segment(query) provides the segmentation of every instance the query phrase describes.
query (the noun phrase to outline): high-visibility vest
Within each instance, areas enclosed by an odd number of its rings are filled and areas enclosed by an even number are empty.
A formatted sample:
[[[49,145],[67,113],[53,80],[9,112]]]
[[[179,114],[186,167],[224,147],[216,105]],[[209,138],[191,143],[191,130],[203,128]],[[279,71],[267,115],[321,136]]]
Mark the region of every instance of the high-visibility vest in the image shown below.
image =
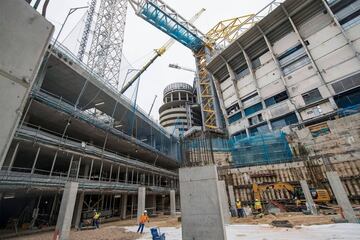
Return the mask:
[[[147,221],[149,221],[149,217],[146,215],[143,214],[140,216],[139,223],[143,224]]]
[[[97,220],[98,218],[99,220],[100,214],[101,213],[96,212],[95,213],[93,217],[93,219]]]
[[[254,209],[261,209],[262,208],[261,203],[260,201],[255,201],[254,207],[256,208]]]
[[[239,201],[237,202],[236,203],[236,208],[239,209],[241,208],[241,202]]]

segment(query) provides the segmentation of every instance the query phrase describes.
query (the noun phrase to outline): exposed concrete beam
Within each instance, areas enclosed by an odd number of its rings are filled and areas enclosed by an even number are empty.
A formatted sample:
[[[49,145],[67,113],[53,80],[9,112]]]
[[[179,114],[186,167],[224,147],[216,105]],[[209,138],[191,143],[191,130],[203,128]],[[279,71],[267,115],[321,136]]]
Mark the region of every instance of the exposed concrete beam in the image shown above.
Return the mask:
[[[339,29],[350,47],[359,61],[360,61],[360,54],[356,49],[353,43],[350,39],[342,26],[339,22],[337,18],[329,6],[326,0],[322,0],[322,2],[326,9],[329,14]]]
[[[323,85],[326,87],[329,92],[331,92],[331,91],[324,78],[322,74],[311,53],[304,40],[299,32],[297,27],[293,21],[291,17],[287,11],[283,4],[281,4],[282,9],[285,14],[287,17],[298,39],[302,45],[308,57],[309,58],[314,69],[316,69],[316,73],[318,76]],[[335,110],[338,108],[336,103],[333,97],[331,97],[333,96],[329,97],[329,101],[331,104],[334,110]]]

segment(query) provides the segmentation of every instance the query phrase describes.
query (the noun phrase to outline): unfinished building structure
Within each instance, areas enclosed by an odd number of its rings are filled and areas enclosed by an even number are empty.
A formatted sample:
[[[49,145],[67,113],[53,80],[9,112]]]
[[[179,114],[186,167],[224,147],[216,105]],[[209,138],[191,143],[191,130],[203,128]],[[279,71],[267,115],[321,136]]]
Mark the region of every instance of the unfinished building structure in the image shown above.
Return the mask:
[[[160,107],[159,111],[160,117],[160,124],[171,133],[176,133],[174,132],[178,130],[177,135],[182,134],[192,127],[201,125],[201,118],[199,110],[196,104],[196,93],[194,89],[189,84],[183,83],[173,83],[164,88],[163,99],[164,104]]]
[[[14,138],[6,136],[10,146],[0,160],[0,209],[1,215],[0,227],[13,231],[21,227],[25,229],[42,226],[53,226],[57,220],[64,187],[68,181],[78,182],[78,190],[71,193],[75,202],[73,224],[78,227],[81,222],[86,223],[92,216],[93,208],[101,211],[103,219],[114,219],[136,217],[138,209],[149,209],[151,213],[170,210],[170,196],[174,199],[178,183],[177,169],[179,165],[178,139],[173,137],[162,127],[150,119],[145,112],[118,92],[109,82],[98,75],[80,61],[61,44],[52,42],[48,46],[40,68],[28,97],[24,100],[25,106],[20,120],[15,125]],[[5,1],[3,8],[8,12],[9,22],[16,24],[22,21],[10,22],[11,10],[25,9],[23,21],[28,23],[28,17],[42,18],[23,1]],[[12,36],[8,30],[10,38],[0,38],[2,45],[8,46]],[[0,91],[8,91],[9,87],[3,86]],[[16,36],[20,43],[25,36]],[[16,57],[4,56],[5,59],[12,60]],[[26,46],[13,45],[20,49]],[[5,108],[10,112],[17,109]],[[29,29],[38,27],[33,24]],[[22,26],[15,25],[16,29]]]
[[[360,74],[360,0],[336,0],[332,1],[318,0],[302,1],[289,0],[282,2],[274,1],[270,4],[278,3],[272,11],[233,41],[229,46],[216,52],[207,63],[207,68],[212,75],[217,86],[217,92],[230,139],[216,150],[225,153],[230,151],[232,155],[228,162],[216,159],[221,162],[220,175],[229,185],[234,187],[236,197],[249,202],[254,201],[251,184],[282,181],[297,184],[304,179],[311,181],[311,185],[321,185],[331,192],[325,172],[334,170],[338,172],[346,191],[353,201],[357,203],[360,196],[359,187],[359,134]],[[282,191],[269,190],[262,198],[266,200],[290,199],[289,193]],[[277,132],[282,130],[286,135]]]

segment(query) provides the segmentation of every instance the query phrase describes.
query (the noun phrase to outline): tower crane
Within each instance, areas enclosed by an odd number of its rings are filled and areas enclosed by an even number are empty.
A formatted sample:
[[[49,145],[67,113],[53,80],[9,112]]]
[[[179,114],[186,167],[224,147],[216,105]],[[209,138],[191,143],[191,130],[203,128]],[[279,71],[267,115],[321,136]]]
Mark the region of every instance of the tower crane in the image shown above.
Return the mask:
[[[133,76],[129,81],[129,82],[124,85],[120,91],[123,95],[129,87],[141,76],[156,59],[164,54],[166,51],[168,49],[174,44],[175,40],[176,39],[170,38],[163,46],[158,49],[155,49],[154,52],[155,53],[153,57]],[[193,16],[189,21],[189,23],[194,23],[206,9],[203,8]],[[130,4],[133,6],[131,3],[133,1],[130,1]]]
[[[221,22],[207,34],[203,33],[194,26],[192,22],[188,21],[169,6],[161,0],[128,0],[137,15],[160,30],[167,34],[191,50],[195,56],[197,73],[197,87],[200,101],[203,126],[204,130],[218,131],[222,132],[223,126],[221,113],[214,81],[206,68],[206,62],[213,52],[213,47],[219,42],[227,42],[231,41],[237,37],[260,20],[260,14],[265,8],[258,13],[258,14],[226,20]],[[266,8],[272,11],[275,0],[273,0]],[[278,5],[274,5],[275,9]]]
[[[222,123],[222,117],[215,91],[215,87],[210,75],[206,69],[206,58],[209,54],[211,46],[206,43],[211,43],[207,38],[207,36],[195,27],[192,22],[188,21],[173,9],[167,5],[161,0],[129,0],[131,6],[137,15],[145,20],[188,48],[193,51],[196,60],[197,68],[197,87],[200,98],[201,111],[204,130],[219,130],[223,128]]]

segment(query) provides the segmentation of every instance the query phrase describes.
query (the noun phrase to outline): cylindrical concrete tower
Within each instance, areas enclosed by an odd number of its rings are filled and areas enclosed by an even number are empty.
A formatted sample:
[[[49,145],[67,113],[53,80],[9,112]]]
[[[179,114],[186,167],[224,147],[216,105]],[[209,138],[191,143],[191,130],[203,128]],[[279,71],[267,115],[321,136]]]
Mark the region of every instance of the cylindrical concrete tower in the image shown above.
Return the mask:
[[[160,107],[159,111],[160,119],[160,123],[169,133],[173,133],[177,135],[186,131],[193,126],[197,126],[201,124],[200,112],[195,110],[194,105],[196,102],[196,98],[195,93],[193,87],[188,84],[184,83],[172,83],[165,88],[163,94],[163,100],[164,104]]]

